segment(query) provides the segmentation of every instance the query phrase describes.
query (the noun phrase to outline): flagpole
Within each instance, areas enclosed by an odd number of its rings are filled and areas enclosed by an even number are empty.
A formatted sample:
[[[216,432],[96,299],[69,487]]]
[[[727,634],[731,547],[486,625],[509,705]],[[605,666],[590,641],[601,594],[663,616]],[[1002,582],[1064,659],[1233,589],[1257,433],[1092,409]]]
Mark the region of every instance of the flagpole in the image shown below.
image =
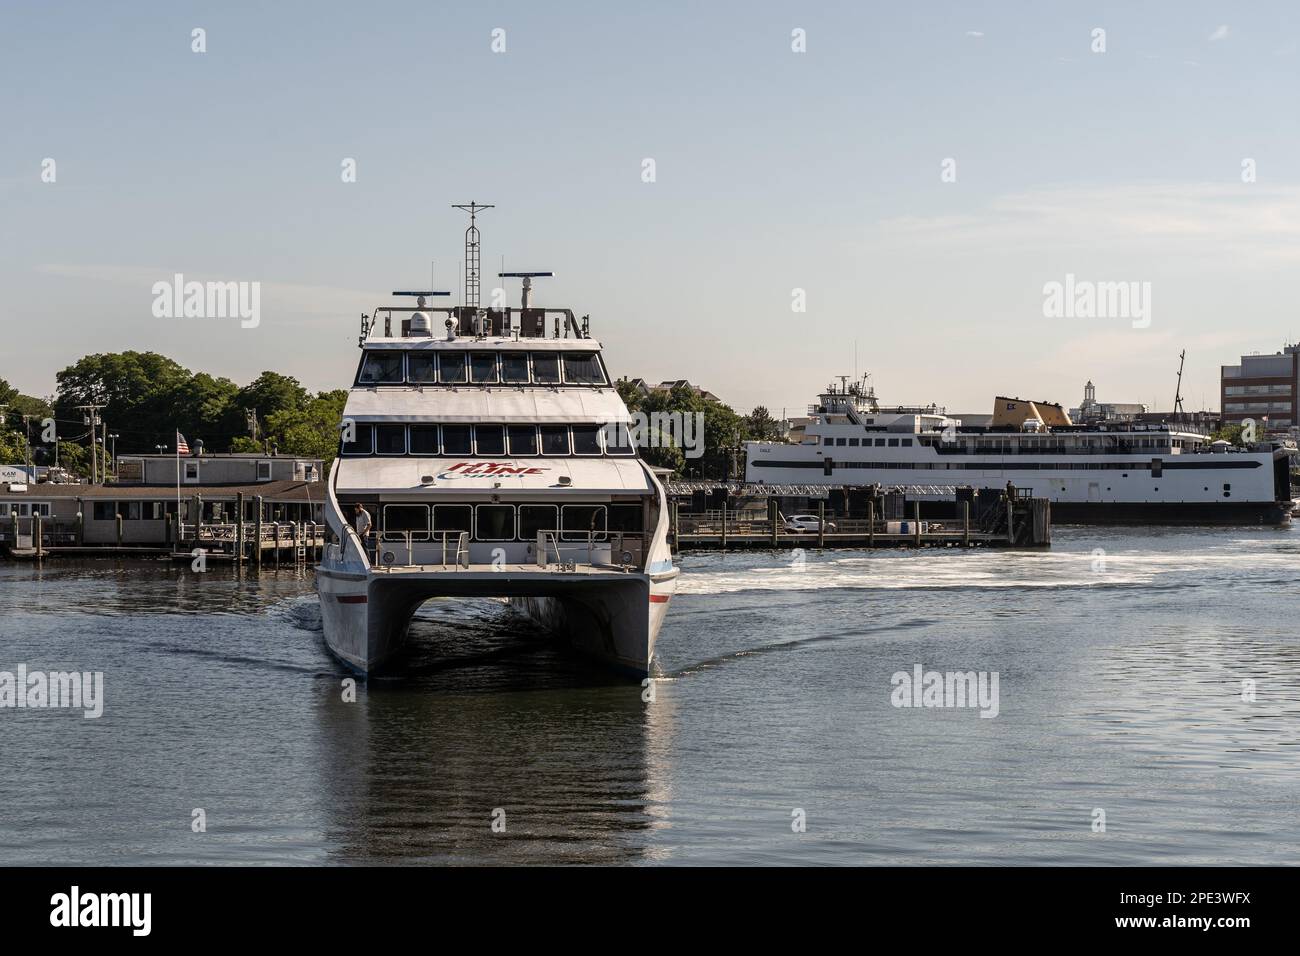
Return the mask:
[[[179,454],[179,440],[180,434],[177,430],[174,436],[176,475],[177,516],[180,528],[183,530],[183,519],[180,508],[180,477]],[[178,540],[175,544],[179,550],[180,544]]]

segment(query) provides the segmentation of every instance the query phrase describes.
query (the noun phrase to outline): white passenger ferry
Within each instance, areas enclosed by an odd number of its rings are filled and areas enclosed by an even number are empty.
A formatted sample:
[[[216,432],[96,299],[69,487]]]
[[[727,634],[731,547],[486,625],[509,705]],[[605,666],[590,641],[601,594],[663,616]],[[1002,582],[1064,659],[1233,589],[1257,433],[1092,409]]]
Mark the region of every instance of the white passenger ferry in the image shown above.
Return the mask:
[[[330,474],[326,518],[334,538],[316,571],[326,643],[341,660],[362,673],[380,669],[403,644],[412,613],[433,597],[492,596],[504,598],[579,649],[633,676],[646,676],[678,576],[667,541],[669,518],[663,487],[617,425],[631,421],[587,324],[568,310],[531,307],[531,278],[549,273],[506,273],[524,280],[521,309],[477,307],[478,235],[472,221],[466,242],[466,306],[431,307],[427,299],[444,293],[394,293],[418,297],[412,307],[382,307],[363,319],[360,363],[345,406],[340,454]],[[357,503],[372,517],[373,528],[363,539],[353,524]]]
[[[829,386],[786,442],[746,442],[746,481],[755,484],[894,485],[1005,487],[1008,482],[1034,496],[1050,499],[1054,521],[1101,523],[1286,523],[1290,517],[1289,450],[1279,444],[1261,443],[1244,450],[1174,425],[1123,423],[1075,425],[1058,405],[998,397],[990,426],[968,428],[936,406],[882,407],[865,380]]]

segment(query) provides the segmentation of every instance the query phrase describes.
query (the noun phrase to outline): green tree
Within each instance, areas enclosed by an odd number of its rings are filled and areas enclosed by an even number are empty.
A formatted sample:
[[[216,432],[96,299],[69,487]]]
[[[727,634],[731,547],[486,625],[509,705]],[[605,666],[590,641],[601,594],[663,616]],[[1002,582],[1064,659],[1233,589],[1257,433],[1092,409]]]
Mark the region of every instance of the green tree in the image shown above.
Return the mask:
[[[249,436],[237,436],[231,443],[231,451],[247,453],[265,453],[272,450],[285,455],[320,458],[328,465],[336,455],[339,438],[339,428],[347,395],[347,390],[335,390],[308,397],[301,408],[285,408],[271,414],[263,425],[261,436],[256,442]]]
[[[40,464],[46,464],[46,446],[42,441],[43,423],[55,414],[49,400],[22,394],[3,379],[0,380],[0,417],[0,463],[13,464],[24,463],[27,450],[27,436],[30,436],[32,462]],[[29,421],[25,424],[22,416],[28,416]],[[52,462],[53,453],[51,449],[48,456]]]
[[[771,415],[765,406],[757,406],[744,419],[744,436],[747,440],[758,441],[774,441],[780,439],[780,425]]]
[[[175,428],[193,430],[197,422],[189,417],[184,389],[192,378],[191,373],[174,361],[156,353],[128,351],[87,356],[56,374],[58,392],[54,403],[55,417],[60,421],[60,430],[86,428],[80,406],[92,404],[104,406],[99,414],[110,430],[119,434],[118,451],[152,451],[156,444],[173,445]]]
[[[1239,446],[1244,444],[1242,436],[1245,428],[1239,424],[1237,425],[1225,425],[1221,427],[1210,436],[1211,441],[1224,440]]]

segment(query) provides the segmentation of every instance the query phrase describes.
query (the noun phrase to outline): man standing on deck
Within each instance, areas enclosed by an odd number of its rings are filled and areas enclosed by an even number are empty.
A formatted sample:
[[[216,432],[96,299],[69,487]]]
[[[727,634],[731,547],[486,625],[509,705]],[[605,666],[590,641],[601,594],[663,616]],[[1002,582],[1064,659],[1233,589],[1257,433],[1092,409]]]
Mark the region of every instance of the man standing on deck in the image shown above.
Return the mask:
[[[369,549],[369,535],[372,524],[371,516],[365,509],[362,504],[358,502],[354,508],[354,526],[362,541],[363,547]]]

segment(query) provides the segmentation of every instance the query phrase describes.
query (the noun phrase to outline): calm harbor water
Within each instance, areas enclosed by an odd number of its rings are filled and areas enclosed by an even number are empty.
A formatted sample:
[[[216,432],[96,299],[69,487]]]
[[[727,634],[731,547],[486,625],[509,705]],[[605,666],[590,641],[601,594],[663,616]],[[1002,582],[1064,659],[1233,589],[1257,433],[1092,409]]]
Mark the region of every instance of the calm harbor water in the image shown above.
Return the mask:
[[[495,601],[431,602],[420,611],[400,674],[359,686],[355,703],[342,700],[343,672],[324,649],[310,570],[241,577],[227,568],[200,574],[164,563],[99,562],[0,565],[0,669],[103,671],[106,709],[96,721],[70,711],[0,709],[0,864],[299,863],[462,863],[1193,864],[1300,863],[1300,530],[1056,529],[1051,552],[876,552],[689,556],[660,644],[655,699],[554,647]],[[982,719],[975,708],[894,708],[892,674],[924,670],[998,672],[998,716]],[[207,832],[191,831],[195,807],[206,813]],[[505,833],[492,832],[494,808],[504,809]],[[1096,809],[1105,810],[1106,832],[1092,832]],[[1243,680],[1255,681],[1256,700],[1243,701]],[[796,810],[806,816],[806,833],[791,830]]]

